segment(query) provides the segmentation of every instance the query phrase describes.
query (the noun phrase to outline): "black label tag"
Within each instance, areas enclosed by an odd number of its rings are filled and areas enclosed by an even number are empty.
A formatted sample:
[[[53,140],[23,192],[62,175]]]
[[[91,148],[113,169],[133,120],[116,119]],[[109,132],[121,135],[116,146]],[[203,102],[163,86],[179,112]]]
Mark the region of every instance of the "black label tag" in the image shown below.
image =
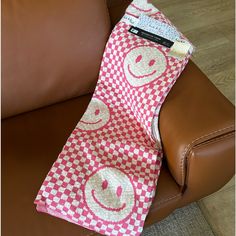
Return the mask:
[[[169,48],[175,43],[167,39],[162,37],[146,31],[136,27],[130,26],[132,27],[128,30],[129,32],[141,37],[162,45]]]

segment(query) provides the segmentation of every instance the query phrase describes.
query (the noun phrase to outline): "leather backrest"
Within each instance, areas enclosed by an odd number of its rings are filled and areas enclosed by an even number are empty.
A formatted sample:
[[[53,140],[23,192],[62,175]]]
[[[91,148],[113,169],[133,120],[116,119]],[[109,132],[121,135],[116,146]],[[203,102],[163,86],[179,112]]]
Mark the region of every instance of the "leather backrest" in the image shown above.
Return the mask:
[[[47,105],[91,92],[94,88],[98,77],[99,69],[104,48],[110,32],[110,20],[105,0],[41,0],[2,0],[2,98],[2,117],[7,117],[38,108]]]
[[[115,25],[121,18],[124,14],[126,9],[128,6],[132,1],[133,0],[107,0],[107,8],[108,6],[111,22],[112,27],[116,26]]]

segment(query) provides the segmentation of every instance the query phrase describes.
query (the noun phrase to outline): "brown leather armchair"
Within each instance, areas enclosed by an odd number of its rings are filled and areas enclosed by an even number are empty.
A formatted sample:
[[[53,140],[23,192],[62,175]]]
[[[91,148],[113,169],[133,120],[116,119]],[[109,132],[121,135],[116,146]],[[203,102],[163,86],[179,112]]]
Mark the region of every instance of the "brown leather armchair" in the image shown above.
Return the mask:
[[[127,1],[81,0],[49,0],[45,1],[29,0],[2,0],[2,24],[3,29],[2,48],[3,55],[2,74],[2,235],[12,236],[81,235],[98,235],[90,231],[59,219],[37,212],[33,203],[36,194],[52,164],[55,160],[66,140],[87,107],[96,83],[103,51],[112,27],[121,16],[129,1]],[[159,122],[165,157],[157,188],[157,193],[146,221],[146,226],[158,221],[165,217],[175,209],[197,200],[221,188],[234,175],[234,107],[212,84],[191,60],[168,96],[162,108]]]

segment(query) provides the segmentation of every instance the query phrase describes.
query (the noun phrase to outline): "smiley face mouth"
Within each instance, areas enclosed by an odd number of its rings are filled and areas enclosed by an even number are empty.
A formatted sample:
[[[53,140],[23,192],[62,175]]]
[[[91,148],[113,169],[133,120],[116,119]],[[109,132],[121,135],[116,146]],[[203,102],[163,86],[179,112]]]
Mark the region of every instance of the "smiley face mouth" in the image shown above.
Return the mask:
[[[95,194],[95,190],[94,189],[91,191],[92,195],[92,196],[95,202],[102,208],[108,211],[112,211],[119,212],[123,210],[126,206],[126,203],[123,203],[121,207],[117,208],[108,207],[103,204],[96,198]]]
[[[129,72],[134,78],[141,79],[145,77],[147,77],[151,76],[156,73],[156,70],[155,70],[152,72],[151,73],[138,76],[133,73],[130,68],[130,63],[128,66],[128,70]]]
[[[152,11],[152,9],[145,9],[147,10],[143,9],[142,9],[133,4],[131,4],[132,7],[142,12],[146,12],[145,13]]]
[[[99,123],[103,120],[101,119],[97,120],[99,121],[93,122],[88,122],[81,120],[79,121],[82,123],[89,125],[94,125]]]

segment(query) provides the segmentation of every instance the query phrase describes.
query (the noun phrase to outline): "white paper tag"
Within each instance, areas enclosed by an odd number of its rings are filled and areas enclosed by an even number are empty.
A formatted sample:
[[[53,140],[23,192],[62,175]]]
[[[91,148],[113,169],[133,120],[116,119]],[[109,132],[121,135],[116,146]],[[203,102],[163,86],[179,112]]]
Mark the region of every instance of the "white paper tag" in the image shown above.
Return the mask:
[[[188,52],[192,53],[193,49],[192,45],[189,42],[185,41],[175,41],[171,48],[170,47],[170,52],[169,50],[168,55],[179,59],[183,59],[187,54]]]
[[[139,18],[137,22],[134,26],[144,30],[151,33],[158,35],[174,42],[175,41],[180,39],[180,35],[179,33],[174,27],[162,22],[142,14]]]
[[[137,24],[138,18],[135,17],[130,15],[125,14],[122,18],[121,21],[122,22],[123,22],[129,25],[134,26]]]
[[[135,16],[125,14],[121,20],[123,22],[139,29],[164,38],[172,42],[173,45],[170,48],[170,52],[169,50],[168,55],[179,59],[183,59],[189,51],[190,54],[194,51],[193,46],[188,42],[180,39],[180,34],[174,27],[143,14],[140,15],[139,18],[133,17]],[[157,43],[164,45],[162,43],[158,42]]]

